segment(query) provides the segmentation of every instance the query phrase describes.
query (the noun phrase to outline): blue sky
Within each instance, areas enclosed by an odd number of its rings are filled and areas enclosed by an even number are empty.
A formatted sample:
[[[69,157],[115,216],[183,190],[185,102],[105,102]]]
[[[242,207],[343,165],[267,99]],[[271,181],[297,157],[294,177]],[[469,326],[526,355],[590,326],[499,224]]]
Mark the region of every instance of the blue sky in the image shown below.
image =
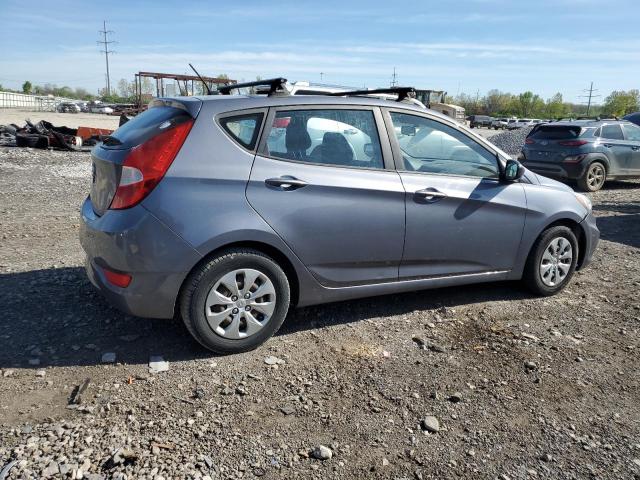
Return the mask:
[[[0,83],[17,89],[24,80],[87,88],[94,92],[104,86],[105,67],[96,42],[104,18],[117,41],[111,61],[112,84],[121,78],[131,79],[138,70],[187,73],[190,61],[205,75],[229,74],[231,78],[251,80],[257,76],[284,76],[290,80],[309,80],[330,83],[358,86],[388,86],[394,66],[400,84],[474,94],[494,88],[515,93],[531,90],[546,98],[561,91],[566,101],[577,101],[592,80],[604,98],[611,90],[640,88],[640,0],[533,0],[529,1],[469,0],[442,2],[338,1],[306,2],[302,0],[287,2],[242,0],[218,2],[174,1],[28,1],[0,0]]]

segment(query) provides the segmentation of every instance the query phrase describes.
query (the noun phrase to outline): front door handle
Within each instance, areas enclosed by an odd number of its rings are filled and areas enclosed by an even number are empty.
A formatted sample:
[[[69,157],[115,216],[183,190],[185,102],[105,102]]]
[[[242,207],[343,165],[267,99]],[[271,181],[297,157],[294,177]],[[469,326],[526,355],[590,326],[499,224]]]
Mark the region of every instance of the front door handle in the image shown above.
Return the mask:
[[[607,148],[612,148],[613,146],[612,144],[608,144],[606,143],[602,145]]]
[[[433,202],[440,200],[447,197],[447,194],[436,189],[431,187],[423,189],[415,191],[415,195],[421,199],[426,201]]]
[[[630,148],[635,151],[636,151],[640,150],[640,147],[636,146]]]
[[[269,178],[265,180],[265,184],[274,187],[278,188],[285,191],[289,191],[298,189],[304,187],[309,184],[303,180],[298,179],[292,176],[282,176],[280,177]]]

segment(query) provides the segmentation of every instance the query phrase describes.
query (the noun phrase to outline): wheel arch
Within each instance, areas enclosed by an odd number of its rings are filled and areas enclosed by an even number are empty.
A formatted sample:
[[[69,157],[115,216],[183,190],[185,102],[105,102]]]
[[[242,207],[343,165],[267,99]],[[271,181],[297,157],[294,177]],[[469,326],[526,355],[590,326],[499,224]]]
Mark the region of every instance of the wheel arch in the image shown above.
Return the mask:
[[[576,270],[580,269],[584,261],[586,253],[586,235],[580,223],[571,218],[565,217],[556,219],[543,227],[538,233],[536,240],[548,229],[558,226],[564,226],[570,229],[574,234],[578,242],[578,257],[576,265]],[[531,254],[536,242],[534,241],[529,250],[527,257]]]
[[[283,270],[290,284],[290,298],[293,305],[297,304],[299,300],[300,290],[300,281],[296,269],[288,256],[275,246],[263,241],[255,240],[245,240],[226,243],[215,248],[201,258],[187,273],[183,280],[176,299],[176,305],[173,312],[177,312],[177,306],[188,278],[196,270],[208,262],[222,252],[237,249],[252,249],[260,252],[272,258]]]

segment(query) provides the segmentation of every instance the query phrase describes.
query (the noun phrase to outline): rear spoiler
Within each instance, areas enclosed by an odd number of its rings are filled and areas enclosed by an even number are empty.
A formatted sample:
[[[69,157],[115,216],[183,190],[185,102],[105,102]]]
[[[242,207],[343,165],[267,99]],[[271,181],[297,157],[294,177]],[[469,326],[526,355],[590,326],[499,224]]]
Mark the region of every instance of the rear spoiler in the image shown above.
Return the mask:
[[[203,102],[199,98],[191,97],[182,97],[178,98],[155,98],[149,103],[148,108],[152,108],[166,106],[181,109],[187,112],[192,118],[196,118],[201,108]]]

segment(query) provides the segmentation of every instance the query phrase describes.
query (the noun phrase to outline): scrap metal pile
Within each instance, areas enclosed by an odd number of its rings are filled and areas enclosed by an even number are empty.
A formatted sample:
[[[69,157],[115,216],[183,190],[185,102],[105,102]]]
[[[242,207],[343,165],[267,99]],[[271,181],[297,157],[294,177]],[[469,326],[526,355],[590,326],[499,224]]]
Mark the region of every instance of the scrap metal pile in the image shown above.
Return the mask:
[[[27,119],[24,127],[13,124],[7,125],[0,125],[0,146],[29,147],[43,149],[53,148],[58,149],[76,151],[86,150],[102,140],[113,132],[113,130],[88,127],[80,127],[76,129],[63,126],[58,127],[44,120],[34,124]]]

